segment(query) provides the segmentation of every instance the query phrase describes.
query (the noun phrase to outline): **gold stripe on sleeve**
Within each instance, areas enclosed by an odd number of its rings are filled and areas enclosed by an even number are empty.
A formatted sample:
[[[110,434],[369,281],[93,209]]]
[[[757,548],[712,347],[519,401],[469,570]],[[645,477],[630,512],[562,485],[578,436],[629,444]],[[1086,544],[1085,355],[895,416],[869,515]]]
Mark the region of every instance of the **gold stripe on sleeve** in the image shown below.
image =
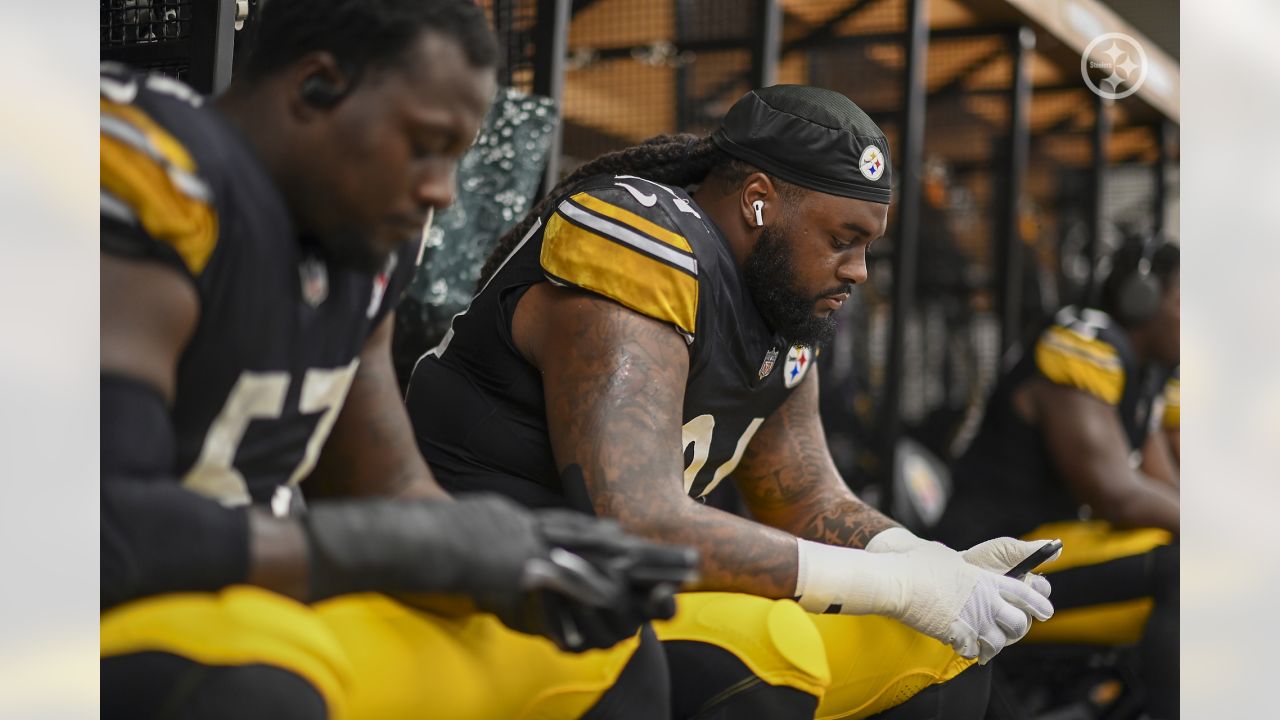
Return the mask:
[[[175,138],[139,108],[112,102],[100,97],[100,111],[102,115],[108,115],[124,121],[140,132],[148,140],[150,145],[163,159],[179,169],[189,173],[195,172],[195,163],[186,148]]]
[[[143,228],[153,239],[172,245],[192,274],[197,275],[203,271],[215,247],[217,238],[217,219],[213,208],[207,203],[193,197],[176,186],[169,169],[147,152],[104,133],[101,138],[101,187],[126,204],[137,217]]]
[[[595,197],[586,192],[582,192],[572,196],[572,200],[593,211],[653,237],[671,246],[692,254],[692,248],[686,238],[651,221],[639,215]]]
[[[573,285],[598,293],[647,316],[672,324],[689,335],[695,334],[698,297],[698,281],[694,276],[657,260],[650,256],[569,222],[557,211],[548,221],[541,250],[541,263],[546,272]]]
[[[1091,340],[1062,327],[1052,327],[1037,343],[1035,353],[1037,367],[1052,382],[1086,391],[1111,405],[1117,405],[1122,395],[1124,384],[1124,370],[1114,347],[1100,340]]]

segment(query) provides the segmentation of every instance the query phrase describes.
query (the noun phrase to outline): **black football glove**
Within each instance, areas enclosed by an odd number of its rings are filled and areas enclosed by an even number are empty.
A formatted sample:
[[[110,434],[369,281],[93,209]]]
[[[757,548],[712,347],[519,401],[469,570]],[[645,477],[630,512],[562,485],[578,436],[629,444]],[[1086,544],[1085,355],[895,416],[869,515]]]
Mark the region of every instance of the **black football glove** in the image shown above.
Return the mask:
[[[494,613],[515,630],[548,636],[563,650],[576,651],[608,647],[636,633],[640,626],[654,619],[668,619],[676,613],[674,596],[680,587],[696,578],[697,552],[689,548],[657,544],[628,535],[612,520],[600,520],[569,510],[547,510],[534,513],[538,533],[549,549],[546,556],[525,564],[520,595],[480,594],[476,599],[479,606]]]
[[[303,521],[309,538],[311,599],[315,600],[353,592],[374,591],[395,594],[441,593],[470,595],[479,609],[492,612],[514,630],[547,636],[563,649],[574,651],[608,647],[633,634],[648,620],[670,618],[674,613],[674,594],[682,583],[693,580],[698,556],[692,549],[655,544],[624,534],[617,525],[566,510],[532,513],[499,496],[477,496],[452,502],[379,499],[315,503]]]

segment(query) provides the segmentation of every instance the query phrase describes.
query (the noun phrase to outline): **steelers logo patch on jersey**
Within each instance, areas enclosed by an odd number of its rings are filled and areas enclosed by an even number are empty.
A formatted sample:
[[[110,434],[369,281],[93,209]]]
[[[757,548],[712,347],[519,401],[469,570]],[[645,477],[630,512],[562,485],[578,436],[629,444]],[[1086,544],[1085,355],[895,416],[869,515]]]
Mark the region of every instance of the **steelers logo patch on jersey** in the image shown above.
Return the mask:
[[[784,366],[784,384],[786,388],[793,388],[802,380],[812,364],[814,353],[810,348],[800,345],[793,345],[788,352]]]

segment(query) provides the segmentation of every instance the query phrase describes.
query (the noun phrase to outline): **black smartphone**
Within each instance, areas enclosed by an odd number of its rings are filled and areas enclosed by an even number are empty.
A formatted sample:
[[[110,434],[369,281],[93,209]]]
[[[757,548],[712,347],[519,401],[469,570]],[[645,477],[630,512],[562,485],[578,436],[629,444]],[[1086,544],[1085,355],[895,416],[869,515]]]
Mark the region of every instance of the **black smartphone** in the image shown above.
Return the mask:
[[[1051,557],[1061,549],[1063,545],[1061,540],[1054,540],[1047,543],[1025,558],[1005,574],[1008,577],[1020,579]]]

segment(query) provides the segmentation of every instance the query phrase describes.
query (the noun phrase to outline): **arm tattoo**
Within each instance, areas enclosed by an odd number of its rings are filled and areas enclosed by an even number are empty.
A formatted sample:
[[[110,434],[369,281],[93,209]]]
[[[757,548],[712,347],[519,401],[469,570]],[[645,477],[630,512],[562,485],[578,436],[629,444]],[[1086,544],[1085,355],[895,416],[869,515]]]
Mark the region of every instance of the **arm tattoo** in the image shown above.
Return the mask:
[[[681,445],[681,416],[687,372],[687,350],[683,340],[668,327],[609,301],[559,289],[547,289],[554,299],[547,346],[556,348],[554,357],[538,364],[543,372],[548,425],[558,466],[563,474],[574,475],[578,465],[586,495],[598,516],[614,518],[630,532],[659,541],[696,547],[701,555],[701,589],[735,591],[777,598],[793,596],[796,580],[796,552],[794,540],[784,533],[697,503],[684,493]]]
[[[800,387],[765,423],[752,441],[735,475],[738,486],[754,516],[762,522],[789,531],[802,538],[832,545],[861,548],[876,534],[898,524],[858,499],[848,488],[836,469],[828,448],[818,412],[817,371],[811,371]]]

